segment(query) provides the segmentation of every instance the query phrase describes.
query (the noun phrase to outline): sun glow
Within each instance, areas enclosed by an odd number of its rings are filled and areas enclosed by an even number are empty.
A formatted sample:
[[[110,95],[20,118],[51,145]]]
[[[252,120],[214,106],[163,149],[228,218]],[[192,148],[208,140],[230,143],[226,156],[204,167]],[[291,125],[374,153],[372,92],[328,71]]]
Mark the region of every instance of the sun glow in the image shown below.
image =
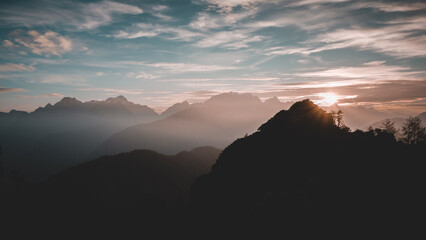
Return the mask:
[[[321,93],[317,95],[322,98],[322,99],[318,101],[320,105],[327,106],[329,106],[335,104],[338,100],[339,99],[338,96],[333,93]]]

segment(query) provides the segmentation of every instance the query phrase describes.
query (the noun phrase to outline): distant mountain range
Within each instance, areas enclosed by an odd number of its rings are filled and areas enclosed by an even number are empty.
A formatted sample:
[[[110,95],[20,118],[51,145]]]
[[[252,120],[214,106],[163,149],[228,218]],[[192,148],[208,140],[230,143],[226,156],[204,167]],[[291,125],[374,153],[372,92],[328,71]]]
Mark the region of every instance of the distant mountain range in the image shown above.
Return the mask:
[[[60,101],[53,105],[49,104],[48,103],[45,107],[41,107],[35,110],[32,114],[56,114],[60,113],[62,114],[67,113],[92,114],[94,115],[113,116],[118,114],[123,115],[141,116],[145,118],[150,118],[154,119],[159,116],[154,110],[145,105],[141,105],[130,102],[123,96],[119,96],[115,98],[109,98],[104,101],[96,101],[82,102],[74,98],[65,97]]]
[[[3,148],[3,158],[7,174],[18,172],[25,175],[30,181],[39,181],[63,169],[92,159],[103,155],[131,151],[135,149],[148,149],[167,154],[175,154],[183,150],[188,150],[199,146],[206,145],[223,148],[236,139],[248,134],[255,132],[260,124],[266,121],[279,111],[288,108],[292,103],[283,103],[276,97],[268,99],[263,102],[257,97],[250,94],[241,94],[230,92],[214,96],[204,102],[191,104],[185,101],[174,105],[159,114],[147,106],[129,102],[125,97],[121,96],[100,101],[94,101],[82,102],[74,98],[66,97],[54,104],[48,104],[30,113],[13,110],[8,113],[0,113],[0,143]],[[344,106],[329,106],[326,110],[333,110],[342,109],[345,122],[350,128],[368,128],[368,122],[373,122],[390,116],[372,109]]]
[[[4,164],[8,172],[17,171],[26,176],[30,181],[44,179],[49,175],[69,166],[88,160],[89,154],[106,139],[116,132],[136,124],[157,120],[161,117],[149,107],[132,103],[122,96],[101,101],[81,102],[74,98],[65,97],[59,102],[41,107],[30,113],[12,110],[8,113],[0,113],[0,143],[3,149]]]
[[[48,104],[30,113],[13,110],[8,113],[0,113],[0,143],[3,149],[4,164],[8,174],[17,171],[24,175],[31,181],[39,181],[63,169],[105,154],[117,153],[137,149],[152,149],[164,153],[174,154],[183,150],[188,150],[203,145],[211,145],[219,147],[223,147],[236,138],[255,129],[256,125],[289,105],[276,100],[263,104],[260,99],[249,94],[228,93],[213,97],[204,103],[189,104],[188,102],[177,103],[159,114],[147,106],[132,103],[122,96],[99,101],[82,102],[74,98],[66,97],[54,104]],[[133,126],[138,129],[140,124],[151,123],[153,127],[130,142],[126,140],[116,142],[107,140],[111,135]],[[228,125],[230,130],[218,139],[224,129],[215,127]],[[197,132],[196,128],[203,129],[204,132]],[[108,149],[103,148],[108,143]],[[164,136],[161,132],[168,132]],[[229,121],[234,117],[233,123]]]
[[[207,145],[222,148],[226,146],[236,139],[252,132],[256,130],[258,126],[279,111],[288,107],[291,103],[282,103],[276,98],[263,102],[257,97],[250,94],[224,93],[213,97],[203,103],[199,103],[190,105],[184,104],[184,109],[181,111],[164,119],[150,123],[136,125],[115,134],[100,146],[97,150],[95,156],[130,151],[134,149],[150,149],[164,153],[170,154],[174,154],[182,150],[193,148],[200,145]]]

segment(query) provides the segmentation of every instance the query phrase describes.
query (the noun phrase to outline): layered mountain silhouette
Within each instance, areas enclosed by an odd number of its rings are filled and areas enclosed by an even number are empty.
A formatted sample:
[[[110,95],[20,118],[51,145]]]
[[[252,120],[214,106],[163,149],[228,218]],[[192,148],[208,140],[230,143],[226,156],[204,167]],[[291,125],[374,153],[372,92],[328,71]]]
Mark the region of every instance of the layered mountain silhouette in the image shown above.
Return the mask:
[[[388,229],[400,229],[404,226],[418,227],[424,203],[425,163],[422,157],[426,152],[425,144],[407,145],[397,141],[393,135],[378,129],[364,132],[360,130],[352,132],[337,126],[332,116],[307,99],[294,104],[287,110],[282,110],[266,121],[260,124],[254,133],[237,139],[222,151],[211,147],[203,147],[169,156],[150,150],[136,150],[111,156],[104,156],[68,169],[52,177],[47,181],[3,202],[8,223],[21,223],[27,220],[29,225],[36,223],[45,226],[71,226],[72,230],[81,225],[93,229],[96,225],[103,234],[111,229],[120,229],[129,226],[143,233],[156,225],[156,234],[167,233],[175,235],[174,227],[189,232],[197,232],[196,237],[214,233],[224,234],[232,230],[240,236],[258,230],[263,237],[275,229],[282,237],[293,233],[317,236],[319,230],[325,230],[328,234],[336,234],[340,237],[373,230],[382,236],[394,233]],[[200,107],[229,99],[230,95],[222,95],[173,115],[169,118],[191,113],[196,117]],[[243,95],[244,101],[259,101],[250,95]],[[38,216],[47,216],[48,222],[42,222]],[[222,106],[232,109],[234,105]],[[244,114],[251,116],[248,110]],[[228,121],[227,116],[220,116]]]
[[[423,185],[425,181],[425,176],[422,171],[426,165],[421,156],[425,156],[425,145],[408,146],[396,141],[393,135],[379,130],[365,132],[361,131],[350,132],[335,125],[332,117],[309,100],[295,103],[289,110],[283,110],[259,127],[258,131],[249,136],[236,140],[222,152],[211,172],[198,178],[192,187],[192,205],[199,218],[205,220],[205,224],[220,222],[229,226],[245,225],[258,226],[263,224],[281,226],[283,231],[290,230],[295,224],[302,229],[314,226],[335,230],[350,229],[345,235],[356,229],[360,223],[373,224],[377,228],[400,225],[422,206]]]
[[[30,113],[13,110],[0,116],[0,142],[3,146],[4,162],[7,172],[19,171],[30,180],[41,180],[54,173],[72,165],[88,160],[89,154],[106,139],[114,133],[130,126],[140,123],[153,121],[159,119],[159,115],[153,110],[147,106],[131,103],[121,96],[103,101],[82,102],[74,98],[65,97],[54,105],[48,104],[44,107],[41,107]]]
[[[93,100],[88,102],[82,102],[74,98],[65,97],[60,101],[53,105],[49,104],[48,103],[45,107],[41,107],[35,110],[32,114],[34,115],[51,113],[52,114],[76,113],[98,115],[98,116],[119,115],[123,116],[127,115],[136,116],[141,116],[145,118],[152,118],[153,121],[158,115],[154,110],[145,105],[141,105],[130,102],[123,96],[119,96],[114,98],[109,98],[104,101],[97,101]]]
[[[163,112],[160,115],[165,118],[175,114],[190,107],[190,105],[187,101],[183,101],[185,102],[177,103],[168,108]]]
[[[192,104],[189,108],[184,102],[185,109],[167,118],[152,123],[136,125],[114,135],[101,145],[96,152],[95,156],[106,154],[113,154],[126,151],[130,151],[134,149],[150,149],[164,153],[170,154],[174,154],[182,150],[189,149],[202,145],[208,145],[220,148],[223,148],[236,139],[256,130],[258,126],[279,111],[288,107],[290,103],[283,103],[275,99],[263,102],[257,97],[250,94],[240,94],[231,92],[214,96],[203,103]]]
[[[18,200],[8,199],[4,204],[8,206],[5,216],[13,216],[9,221],[27,222],[44,221],[51,224],[58,220],[62,224],[74,224],[79,226],[83,223],[93,226],[103,226],[112,221],[116,223],[113,227],[117,227],[120,222],[140,224],[142,220],[151,223],[155,222],[161,224],[169,220],[174,213],[178,219],[185,217],[174,211],[185,209],[188,204],[190,187],[196,178],[203,174],[208,173],[222,150],[207,146],[196,148],[190,151],[184,151],[172,156],[165,155],[149,150],[135,150],[131,152],[110,156],[105,156],[71,168],[51,177],[43,183],[36,185]]]

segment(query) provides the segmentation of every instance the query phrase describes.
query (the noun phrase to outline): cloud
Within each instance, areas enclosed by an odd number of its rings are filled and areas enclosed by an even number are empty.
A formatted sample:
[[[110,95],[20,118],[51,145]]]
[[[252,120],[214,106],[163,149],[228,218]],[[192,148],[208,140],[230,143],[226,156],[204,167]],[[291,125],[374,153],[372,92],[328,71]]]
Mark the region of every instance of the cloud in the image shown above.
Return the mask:
[[[72,26],[75,28],[84,30],[91,29],[110,24],[113,20],[114,15],[119,14],[130,14],[135,15],[143,13],[143,10],[138,7],[132,5],[111,1],[103,1],[91,3],[81,3],[69,1],[61,1],[44,0],[29,2],[25,4],[12,6],[4,5],[0,12],[1,25],[16,26],[62,25],[65,26]]]
[[[286,84],[281,85],[281,89],[278,85],[275,89],[264,89],[260,88],[256,91],[256,95],[263,98],[267,98],[276,96],[280,97],[286,101],[295,101],[307,98],[319,100],[321,99],[320,93],[334,93],[339,99],[339,104],[367,105],[368,106],[381,107],[387,104],[391,104],[396,105],[404,103],[412,103],[417,102],[422,99],[426,99],[426,80],[412,80],[408,81],[404,80],[392,80],[394,81],[354,82],[348,84],[334,85],[333,82],[322,84],[308,83]],[[423,110],[426,105],[424,102],[423,104]]]
[[[210,72],[219,71],[232,70],[239,69],[238,67],[232,66],[210,65],[206,65],[187,63],[173,63],[169,62],[149,63],[144,62],[124,61],[126,62],[121,62],[121,64],[133,65],[146,66],[156,68],[161,68],[169,71],[174,73],[195,72]]]
[[[342,29],[319,35],[312,42],[325,43],[328,45],[313,50],[312,52],[352,47],[364,50],[370,50],[401,58],[420,57],[426,56],[426,36],[417,34],[426,30],[426,18],[420,18],[415,22],[407,22],[387,27],[379,28],[364,28]]]
[[[24,92],[28,91],[26,89],[18,88],[12,88],[0,87],[0,93],[18,92]]]
[[[99,77],[104,75],[104,73],[102,72],[97,72],[96,75],[97,76]]]
[[[112,14],[130,14],[135,15],[143,13],[143,10],[135,6],[127,4],[110,1],[103,1],[101,2],[88,4],[82,9],[85,17],[84,16],[85,21],[80,28],[87,29],[91,29],[96,28],[103,25],[108,25],[112,20]]]
[[[219,46],[223,48],[233,49],[237,49],[249,47],[248,43],[257,42],[262,41],[265,37],[258,35],[252,35],[248,32],[243,30],[235,30],[233,31],[223,31],[212,34],[195,43],[195,46],[203,48]]]
[[[205,12],[200,12],[197,16],[189,25],[190,28],[195,29],[202,31],[206,31],[212,29],[217,29],[222,28],[228,26],[232,26],[244,19],[251,16],[252,14],[248,12],[244,12],[232,13],[224,15],[221,15],[213,14]]]
[[[77,90],[79,91],[90,92],[104,92],[108,93],[123,94],[136,95],[144,93],[142,91],[128,90],[119,89],[103,88],[81,88]]]
[[[6,47],[14,47],[13,41],[12,43],[10,40],[4,40],[3,42],[3,46]]]
[[[289,6],[293,6],[297,7],[299,6],[314,5],[325,4],[338,3],[347,2],[351,0],[301,0],[299,1],[294,1],[291,3],[287,5]]]
[[[426,37],[423,33],[426,29],[426,17],[411,17],[387,21],[383,27],[370,28],[362,27],[342,28],[317,35],[310,40],[304,42],[305,47],[278,47],[270,48],[265,51],[265,55],[287,55],[296,54],[307,55],[330,50],[348,48],[355,48],[359,50],[367,50],[376,52],[399,58],[423,57],[426,56]]]
[[[14,30],[10,35],[14,37],[14,41],[25,47],[30,49],[34,54],[47,56],[52,55],[60,56],[65,53],[70,52],[73,48],[73,44],[71,40],[55,32],[49,31],[42,33],[32,30],[25,32],[21,30]]]
[[[142,71],[138,73],[137,74],[135,77],[137,79],[152,79],[159,78],[160,76],[148,73]]]
[[[52,74],[44,77],[39,81],[39,83],[48,84],[60,84],[72,86],[85,86],[87,85],[86,81],[79,76],[77,75],[66,76],[62,75]],[[33,80],[31,82],[32,83],[38,82]]]
[[[175,78],[171,79],[159,80],[159,82],[199,82],[218,81],[276,81],[280,79],[281,78],[274,77],[270,77],[264,76],[266,77],[230,77],[210,78]]]
[[[341,67],[328,69],[319,71],[307,72],[296,74],[296,76],[312,78],[341,79],[357,79],[365,81],[386,80],[421,80],[425,78],[426,72],[424,71],[413,71],[411,68],[407,67],[392,65],[385,65],[385,61],[375,61],[366,63],[361,66],[357,67]]]
[[[155,5],[151,7],[151,8],[148,12],[152,15],[158,18],[163,21],[173,21],[176,20],[172,17],[164,14],[165,11],[169,11],[170,9],[168,6],[164,5]]]
[[[416,2],[403,3],[397,2],[356,2],[351,6],[356,9],[367,8],[371,8],[379,10],[385,12],[407,12],[425,10],[426,8],[426,3]]]
[[[27,66],[23,64],[18,64],[8,63],[6,64],[0,65],[0,72],[8,72],[25,71],[35,71],[36,69],[32,66]]]
[[[221,13],[225,13],[224,14],[232,12],[234,8],[240,6],[245,9],[249,9],[254,10],[257,8],[257,4],[263,0],[201,0],[202,1],[196,1],[196,3],[203,4],[203,3],[208,5],[210,9],[214,9]],[[269,2],[267,1],[264,0],[264,2]]]
[[[36,95],[16,95],[19,97],[29,99],[36,99],[53,98],[63,98],[64,96],[64,95],[56,93],[46,93],[48,94]]]
[[[172,40],[190,41],[197,37],[201,37],[202,34],[192,31],[187,30],[182,28],[175,27],[171,27],[155,24],[138,23],[131,28],[124,30],[119,31],[114,34],[113,33],[113,37],[123,39],[132,39],[144,37],[155,37],[161,35],[161,37]]]

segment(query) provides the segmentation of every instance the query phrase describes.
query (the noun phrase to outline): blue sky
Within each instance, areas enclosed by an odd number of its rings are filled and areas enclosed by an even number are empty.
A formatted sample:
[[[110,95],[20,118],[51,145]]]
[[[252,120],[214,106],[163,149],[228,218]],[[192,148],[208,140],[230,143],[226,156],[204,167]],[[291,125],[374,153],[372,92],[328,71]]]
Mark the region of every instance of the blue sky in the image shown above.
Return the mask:
[[[58,101],[64,96],[75,97],[83,101],[105,99],[112,96],[124,95],[131,101],[160,109],[180,101],[198,102],[218,93],[231,91],[252,93],[262,98],[277,96],[281,101],[292,101],[308,98],[320,103],[332,92],[341,104],[370,106],[378,109],[415,114],[426,110],[426,3],[419,1],[302,0],[296,1],[266,0],[110,1],[66,1],[41,0],[37,1],[1,1],[0,6],[0,112],[15,109],[30,111],[40,106]]]

